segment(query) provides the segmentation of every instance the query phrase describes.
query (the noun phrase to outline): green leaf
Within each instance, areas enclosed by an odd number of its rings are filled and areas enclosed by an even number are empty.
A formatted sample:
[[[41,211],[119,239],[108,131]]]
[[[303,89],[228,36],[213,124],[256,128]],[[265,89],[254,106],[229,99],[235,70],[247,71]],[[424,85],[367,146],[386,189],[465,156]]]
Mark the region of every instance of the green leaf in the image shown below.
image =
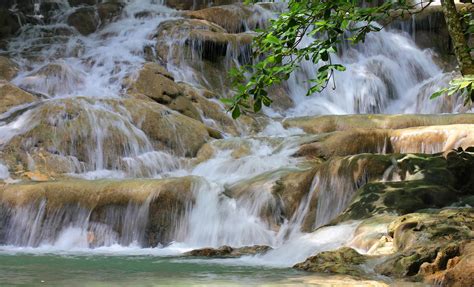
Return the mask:
[[[232,111],[232,117],[233,119],[237,119],[241,114],[241,112],[239,106],[235,106],[233,110]]]

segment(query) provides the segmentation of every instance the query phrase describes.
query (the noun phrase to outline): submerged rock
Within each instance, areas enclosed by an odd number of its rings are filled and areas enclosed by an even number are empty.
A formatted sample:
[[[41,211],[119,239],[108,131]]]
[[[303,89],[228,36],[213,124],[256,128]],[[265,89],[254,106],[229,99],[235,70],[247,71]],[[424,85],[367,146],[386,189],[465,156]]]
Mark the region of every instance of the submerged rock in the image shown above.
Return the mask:
[[[261,245],[256,245],[254,246],[250,246],[235,248],[228,246],[224,246],[217,248],[206,248],[193,250],[185,253],[184,256],[203,257],[238,257],[251,255],[264,254],[273,249],[269,246]]]

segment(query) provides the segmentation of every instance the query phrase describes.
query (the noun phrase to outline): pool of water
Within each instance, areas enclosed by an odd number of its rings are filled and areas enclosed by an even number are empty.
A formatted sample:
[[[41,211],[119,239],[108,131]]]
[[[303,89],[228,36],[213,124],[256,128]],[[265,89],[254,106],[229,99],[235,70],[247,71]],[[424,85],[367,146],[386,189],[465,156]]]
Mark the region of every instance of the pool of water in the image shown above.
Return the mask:
[[[356,280],[343,276],[332,276],[321,274],[313,274],[294,270],[290,268],[275,268],[259,266],[245,266],[233,263],[231,258],[227,265],[225,260],[202,259],[181,257],[170,257],[141,255],[127,256],[52,254],[36,254],[21,253],[17,254],[0,254],[0,286],[387,286],[384,282]]]

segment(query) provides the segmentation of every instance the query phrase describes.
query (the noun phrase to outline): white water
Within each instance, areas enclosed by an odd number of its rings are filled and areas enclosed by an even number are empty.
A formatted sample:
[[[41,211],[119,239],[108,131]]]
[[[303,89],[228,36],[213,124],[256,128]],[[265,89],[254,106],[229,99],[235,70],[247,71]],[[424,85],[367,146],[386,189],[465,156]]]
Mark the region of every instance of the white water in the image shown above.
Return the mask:
[[[219,148],[211,158],[193,167],[181,164],[181,158],[167,151],[155,150],[147,135],[131,119],[126,109],[94,100],[124,97],[123,80],[136,75],[142,64],[146,62],[144,48],[156,46],[152,36],[162,21],[179,18],[176,12],[152,1],[136,0],[128,2],[120,18],[89,36],[82,36],[65,24],[64,19],[74,10],[66,10],[58,15],[58,23],[42,26],[24,27],[22,34],[10,43],[9,52],[22,68],[13,83],[28,90],[42,94],[49,99],[37,107],[33,107],[11,120],[5,114],[0,117],[0,148],[15,138],[31,130],[43,120],[56,123],[58,131],[73,137],[73,143],[63,142],[57,144],[57,152],[70,160],[70,175],[87,179],[160,177],[193,175],[201,177],[193,185],[194,205],[190,205],[183,220],[176,220],[176,242],[165,248],[142,248],[149,203],[131,204],[125,209],[112,209],[102,224],[92,221],[90,210],[77,206],[59,209],[56,213],[46,216],[47,208],[44,202],[11,210],[12,216],[2,252],[71,252],[76,253],[173,255],[198,247],[229,245],[238,246],[261,244],[275,246],[275,250],[262,257],[242,258],[239,262],[278,266],[289,266],[319,251],[336,248],[350,241],[356,223],[321,229],[313,233],[305,234],[300,230],[314,193],[318,189],[323,199],[318,206],[315,227],[326,223],[345,207],[352,194],[353,182],[330,178],[315,178],[313,185],[301,202],[297,212],[290,218],[286,218],[279,231],[261,216],[262,209],[274,203],[274,197],[264,192],[241,198],[231,198],[224,193],[229,185],[283,168],[297,167],[299,161],[291,156],[298,147],[298,136],[304,133],[298,129],[285,130],[278,120],[272,121],[257,137],[248,139],[250,154],[235,158],[232,149]],[[433,63],[430,52],[418,49],[411,40],[404,35],[392,32],[380,32],[369,36],[365,45],[352,49],[345,49],[343,55],[335,60],[348,66],[347,72],[336,74],[336,90],[329,88],[319,95],[305,97],[307,86],[306,81],[314,76],[315,66],[310,63],[303,63],[301,71],[287,82],[295,107],[280,113],[284,116],[361,113],[455,112],[459,107],[458,103],[448,107],[439,102],[433,104],[424,100],[445,76],[440,68]],[[46,106],[64,105],[61,99],[73,97],[84,113],[85,130],[71,130],[62,114],[42,118],[41,111]],[[167,67],[177,79],[201,86],[210,81],[209,76],[188,69],[196,61],[203,61],[199,56],[187,60],[183,56],[178,63],[168,62]],[[238,61],[237,57],[244,53],[241,48],[231,46],[224,60],[227,66]],[[114,150],[106,143],[112,136],[112,130],[123,140],[120,150]],[[69,36],[44,39],[48,33],[56,33],[61,29]],[[9,177],[8,169],[0,164],[0,180]],[[176,37],[168,45],[185,44],[186,38]],[[275,139],[280,136],[287,137],[278,144],[269,143],[268,137]],[[133,16],[141,11],[150,11],[151,16],[143,18]],[[85,148],[85,160],[78,161],[80,147]],[[95,247],[91,242],[91,233],[99,240]],[[114,222],[121,222],[120,232],[113,228]],[[84,135],[90,140],[78,144]],[[333,199],[334,189],[342,193]],[[217,86],[217,92],[229,89]],[[80,95],[89,99],[76,99]],[[269,110],[273,116],[279,113]]]

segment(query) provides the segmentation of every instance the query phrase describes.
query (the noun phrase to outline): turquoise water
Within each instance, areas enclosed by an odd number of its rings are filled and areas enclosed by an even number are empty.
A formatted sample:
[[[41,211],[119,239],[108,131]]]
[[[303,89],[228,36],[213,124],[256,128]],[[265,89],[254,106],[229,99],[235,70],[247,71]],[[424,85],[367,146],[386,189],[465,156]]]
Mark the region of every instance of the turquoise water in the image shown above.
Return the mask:
[[[229,264],[222,264],[222,260],[191,259],[180,257],[126,256],[83,255],[23,254],[1,254],[0,259],[0,286],[7,286],[355,286],[365,282],[359,281],[347,281],[351,279],[341,277],[322,275],[316,275],[287,268],[282,269],[253,266],[237,266]],[[357,286],[384,286],[373,282]]]

